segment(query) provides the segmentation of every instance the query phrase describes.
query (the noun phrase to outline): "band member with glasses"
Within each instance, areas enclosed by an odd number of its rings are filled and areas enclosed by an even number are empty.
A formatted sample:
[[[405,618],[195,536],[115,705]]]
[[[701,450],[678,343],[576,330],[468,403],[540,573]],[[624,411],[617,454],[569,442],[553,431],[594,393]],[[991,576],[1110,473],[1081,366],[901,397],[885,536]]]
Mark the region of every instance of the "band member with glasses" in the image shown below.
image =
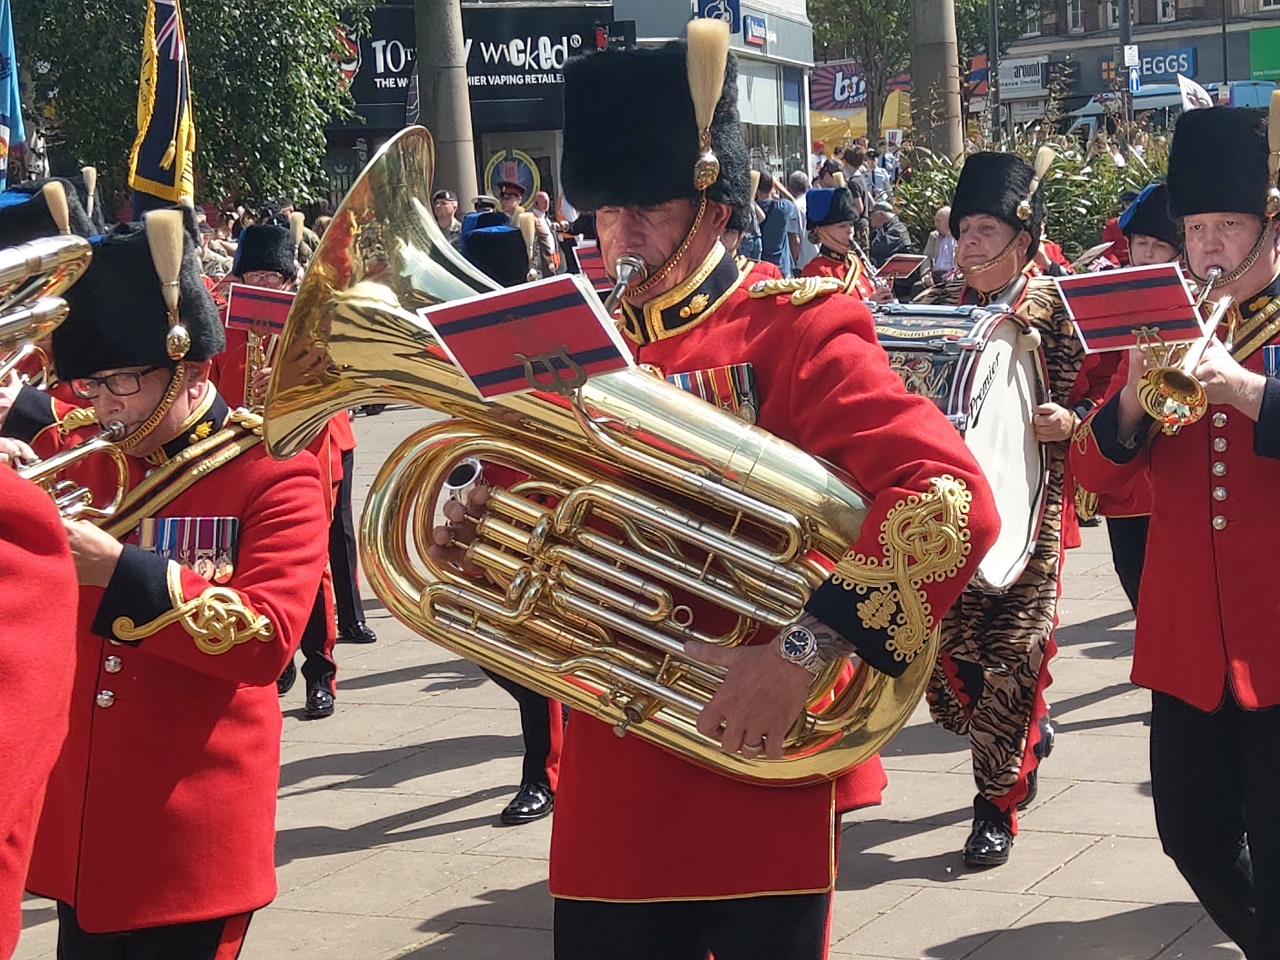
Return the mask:
[[[1234,303],[1211,340],[1192,349],[1193,376],[1203,389],[1207,406],[1201,418],[1168,431],[1145,411],[1137,390],[1148,363],[1141,351],[1129,351],[1124,383],[1077,433],[1076,465],[1084,485],[1105,490],[1145,474],[1152,491],[1149,537],[1139,593],[1132,681],[1152,691],[1150,762],[1155,818],[1162,845],[1215,922],[1251,959],[1280,957],[1280,824],[1274,814],[1280,801],[1280,657],[1274,637],[1278,598],[1270,552],[1280,533],[1272,503],[1280,478],[1280,197],[1269,162],[1268,122],[1251,109],[1217,107],[1184,112],[1173,135],[1167,178],[1169,213],[1182,227],[1186,269],[1201,286],[1218,270],[1207,299],[1231,298]]]
[[[578,210],[593,210],[606,265],[629,253],[649,264],[648,279],[624,294],[621,323],[637,360],[669,375],[734,368],[739,388],[726,402],[757,425],[854,475],[870,497],[861,535],[781,635],[769,630],[733,649],[690,642],[691,657],[727,669],[725,680],[700,715],[698,729],[728,753],[754,759],[782,757],[787,732],[804,709],[814,673],[855,653],[875,668],[901,676],[994,539],[998,523],[988,486],[956,431],[930,402],[907,393],[878,346],[867,307],[844,295],[791,299],[808,280],[785,280],[747,260],[742,269],[719,241],[733,211],[750,203],[748,156],[737,109],[736,60],[727,56],[728,31],[721,22],[692,21],[691,42],[584,56],[565,67],[563,182],[566,196]],[[878,799],[886,780],[877,758],[827,783],[763,787],[732,780],[575,710],[568,721],[552,831],[550,890],[556,898],[554,939],[556,960],[609,957],[738,960],[815,960],[825,955],[840,812]],[[433,555],[460,565],[484,497],[451,503]],[[636,96],[664,106],[623,123],[600,124],[618,99]],[[724,610],[690,598],[692,618],[706,630],[729,629]],[[883,580],[884,569],[915,571],[892,586]],[[901,545],[893,531],[911,530]]]
[[[1032,166],[1014,154],[983,152],[967,156],[951,203],[950,226],[956,240],[955,263],[960,277],[925,291],[915,302],[954,305],[1006,305],[1043,351],[1048,373],[1047,394],[1033,413],[1033,428],[1049,459],[1046,504],[1031,557],[1024,572],[1006,592],[997,595],[969,586],[943,621],[940,655],[929,691],[931,714],[941,726],[969,739],[975,783],[974,819],[962,853],[966,864],[976,868],[1007,863],[1017,829],[1017,813],[1035,798],[1038,762],[1052,750],[1053,734],[1043,694],[1050,681],[1048,665],[1056,649],[1053,639],[1064,546],[1077,537],[1072,502],[1065,496],[1068,441],[1080,416],[1068,406],[1085,354],[1052,279],[1042,275],[1034,262],[1042,235],[1045,202]]]
[[[209,382],[209,361],[224,345],[221,319],[202,281],[194,245],[175,211],[153,211],[144,224],[124,224],[94,241],[95,257],[84,275],[65,295],[71,312],[53,336],[54,363],[79,396],[92,401],[99,420],[121,424],[129,472],[129,492],[114,517],[100,527],[85,521],[63,521],[80,586],[69,734],[49,780],[26,889],[57,902],[59,958],[70,960],[131,956],[209,958],[235,956],[252,914],[275,896],[275,812],[282,720],[273,684],[297,646],[325,564],[326,526],[318,466],[312,454],[277,463],[262,449],[258,417],[232,411]]]
[[[366,625],[357,577],[356,548],[351,497],[356,440],[347,411],[332,417],[327,428],[310,446],[327,475],[325,507],[330,518],[330,562],[301,643],[306,694],[304,719],[324,719],[335,711],[337,665],[333,655],[335,642],[374,643],[377,635]],[[241,235],[232,272],[233,277],[246,284],[277,290],[295,290],[298,274],[297,241],[289,226],[276,222],[246,227]],[[248,375],[249,338],[245,330],[227,329],[227,348],[214,359],[212,378],[223,397],[245,397],[245,402],[257,406],[265,395],[271,367],[266,363]],[[297,678],[292,660],[280,678],[279,693],[287,693]]]

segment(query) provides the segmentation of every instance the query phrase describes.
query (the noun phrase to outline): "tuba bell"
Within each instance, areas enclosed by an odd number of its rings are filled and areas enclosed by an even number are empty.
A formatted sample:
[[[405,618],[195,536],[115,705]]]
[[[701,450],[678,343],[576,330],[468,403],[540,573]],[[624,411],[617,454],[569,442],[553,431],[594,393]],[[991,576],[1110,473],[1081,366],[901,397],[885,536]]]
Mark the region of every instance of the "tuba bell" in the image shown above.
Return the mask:
[[[812,685],[806,712],[792,728],[782,760],[728,755],[695,728],[699,713],[718,687],[724,671],[691,661],[682,652],[688,638],[730,646],[790,622],[858,533],[867,511],[862,494],[816,459],[661,380],[634,368],[592,378],[570,398],[538,391],[482,402],[417,314],[417,308],[499,289],[452,250],[422,199],[430,196],[433,150],[427,130],[411,126],[386,144],[358,179],[334,216],[307,271],[280,338],[264,409],[265,446],[277,458],[297,453],[339,412],[362,403],[403,402],[436,410],[447,418],[413,434],[384,463],[371,487],[361,525],[361,559],[372,587],[387,609],[415,632],[491,670],[727,776],[765,785],[822,781],[874,755],[906,721],[922,695],[933,664],[936,640],[896,680],[855,660],[851,678],[834,663]],[[475,579],[427,557],[442,498],[474,476],[476,461],[496,477],[469,558],[487,577]]]

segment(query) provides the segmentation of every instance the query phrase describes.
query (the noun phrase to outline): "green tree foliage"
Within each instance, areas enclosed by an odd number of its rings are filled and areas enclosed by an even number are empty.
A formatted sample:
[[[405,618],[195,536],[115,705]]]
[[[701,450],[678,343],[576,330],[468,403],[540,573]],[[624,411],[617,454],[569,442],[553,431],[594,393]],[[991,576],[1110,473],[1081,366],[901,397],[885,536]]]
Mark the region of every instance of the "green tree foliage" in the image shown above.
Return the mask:
[[[988,43],[989,5],[988,0],[955,0],[958,47],[962,58],[966,58],[979,51],[985,51]],[[997,0],[999,49],[1002,53],[1023,34],[1030,10],[1040,11],[1041,5],[1040,0]]]
[[[1163,138],[1151,138],[1142,156],[1134,154],[1125,167],[1118,166],[1104,154],[1090,155],[1074,142],[1057,146],[1057,157],[1042,186],[1046,205],[1046,227],[1049,238],[1059,243],[1068,257],[1073,259],[1098,242],[1106,220],[1117,214],[1119,197],[1126,189],[1138,190],[1164,176],[1167,160]],[[964,158],[954,162],[916,147],[910,180],[898,184],[898,207],[918,246],[922,248],[933,226],[933,217],[938,208],[950,204]],[[1014,151],[1031,160],[1036,146],[1025,139],[1013,145]]]
[[[887,96],[888,79],[909,66],[911,51],[911,5],[897,0],[809,0],[807,11],[814,28],[815,43],[821,60],[856,59],[861,66],[867,94],[868,139],[874,142],[880,136],[880,122]]]
[[[324,188],[325,125],[350,113],[351,102],[339,69],[339,12],[360,6],[363,0],[188,0],[183,4],[197,134],[195,165],[200,200],[234,196],[260,201],[284,195],[306,200]],[[137,125],[137,92],[146,4],[140,0],[62,0],[13,5],[18,59],[33,80],[36,109],[30,116],[65,167],[96,164],[105,190],[118,194],[126,189],[128,156]]]

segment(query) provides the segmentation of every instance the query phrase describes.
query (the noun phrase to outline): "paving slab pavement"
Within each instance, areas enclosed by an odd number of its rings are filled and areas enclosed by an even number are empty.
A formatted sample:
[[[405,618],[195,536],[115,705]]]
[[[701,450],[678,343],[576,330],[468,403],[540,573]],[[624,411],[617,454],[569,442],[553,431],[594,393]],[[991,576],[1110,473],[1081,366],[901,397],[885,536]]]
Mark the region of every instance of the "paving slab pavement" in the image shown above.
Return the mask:
[[[923,706],[883,754],[890,781],[883,805],[845,818],[832,924],[832,956],[841,960],[1180,960],[1240,960],[1242,954],[1213,926],[1159,846],[1153,821],[1146,756],[1149,695],[1128,684],[1133,618],[1111,568],[1105,529],[1085,529],[1084,546],[1068,555],[1050,699],[1059,733],[1056,749],[1042,769],[1039,798],[1024,815],[1010,865],[971,873],[958,855],[970,823],[973,789],[964,742],[932,725]],[[546,889],[550,821],[504,829],[495,820],[519,784],[521,743],[516,705],[473,666],[410,634],[370,596],[365,610],[380,639],[374,646],[339,646],[339,711],[323,722],[302,721],[303,685],[283,698],[284,725],[278,829],[279,897],[255,916],[241,960],[384,960],[439,957],[550,960],[552,903]],[[356,512],[378,467],[405,435],[434,418],[420,411],[392,407],[378,417],[357,419]],[[51,903],[29,898],[16,960],[54,958],[57,931]]]

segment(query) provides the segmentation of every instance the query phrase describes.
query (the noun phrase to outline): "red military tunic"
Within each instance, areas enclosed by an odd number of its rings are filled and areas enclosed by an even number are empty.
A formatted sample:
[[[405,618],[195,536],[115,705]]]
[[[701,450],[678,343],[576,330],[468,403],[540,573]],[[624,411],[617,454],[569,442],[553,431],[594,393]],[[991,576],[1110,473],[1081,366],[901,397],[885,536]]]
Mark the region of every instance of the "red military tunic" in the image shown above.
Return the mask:
[[[270,459],[252,432],[254,420],[230,415],[221,399],[211,392],[210,401],[154,461],[180,457],[188,445],[208,436],[244,442],[249,449],[193,480],[188,476],[168,489],[177,495],[167,504],[146,500],[140,516],[164,518],[239,518],[234,572],[224,586],[138,545],[136,527],[124,535],[125,549],[108,588],[81,588],[70,733],[51,778],[27,889],[73,905],[80,925],[89,932],[110,932],[238,915],[262,907],[275,896],[274,846],[281,724],[275,681],[293,655],[314,601],[326,554],[327,532],[317,464],[309,452],[282,463]],[[138,482],[149,464],[133,460]]]
[[[930,489],[930,479],[946,474],[962,481],[973,495],[967,516],[972,558],[984,555],[999,526],[986,482],[957,433],[929,401],[907,394],[876,341],[869,311],[853,298],[831,295],[799,308],[788,301],[794,281],[772,280],[773,288],[787,291],[750,298],[749,286],[769,274],[761,268],[742,273],[717,245],[713,258],[723,257],[699,284],[691,281],[645,306],[642,314],[624,307],[624,321],[639,361],[673,374],[749,362],[755,371],[759,426],[844,469],[875,498],[851,555],[883,556],[879,537],[890,510]],[[558,897],[624,901],[698,899],[829,891],[835,882],[835,842],[839,810],[877,800],[886,780],[877,758],[834,782],[795,787],[766,787],[744,784],[690,763],[636,737],[617,738],[609,725],[575,712],[567,728],[552,840],[550,889]],[[848,638],[874,633],[854,615],[854,592],[828,581],[811,597],[809,609]],[[937,620],[972,576],[972,567],[965,565],[922,586]]]
[[[858,255],[852,251],[842,254],[832,250],[824,245],[820,247],[820,252],[807,263],[800,273],[801,277],[833,277],[846,283],[841,292],[866,300],[874,292],[875,286],[870,274]]]
[[[1090,501],[1091,513],[1112,518],[1140,517],[1150,514],[1151,491],[1149,477],[1145,471],[1135,473],[1118,486],[1092,491],[1079,481],[1076,460],[1085,454],[1088,446],[1086,442],[1078,441],[1072,444],[1068,467],[1077,485],[1076,491],[1078,508],[1082,499]],[[1127,355],[1120,351],[1089,355],[1079,377],[1077,393],[1073,395],[1072,408],[1079,411],[1082,405],[1088,405],[1090,410],[1082,412],[1084,417],[1109,397],[1123,387],[1127,378]]]
[[[1081,482],[1094,490],[1117,486],[1145,474],[1151,483],[1152,507],[1146,561],[1140,588],[1132,682],[1176,697],[1205,712],[1217,709],[1227,689],[1242,707],[1254,709],[1280,705],[1280,656],[1275,641],[1275,624],[1280,623],[1280,596],[1269,559],[1280,532],[1274,498],[1280,486],[1280,384],[1271,356],[1280,348],[1280,283],[1279,279],[1253,297],[1242,299],[1233,355],[1249,370],[1269,376],[1260,416],[1256,424],[1234,407],[1213,405],[1201,420],[1169,437],[1154,429],[1149,439],[1128,450],[1118,442],[1116,395],[1077,430],[1075,460]]]
[[[15,949],[22,925],[20,905],[45,784],[66,736],[75,654],[75,618],[76,574],[61,522],[48,495],[6,467],[0,467],[0,620],[6,633],[0,647],[0,696],[5,721],[0,724],[0,864],[0,957],[9,957]]]

